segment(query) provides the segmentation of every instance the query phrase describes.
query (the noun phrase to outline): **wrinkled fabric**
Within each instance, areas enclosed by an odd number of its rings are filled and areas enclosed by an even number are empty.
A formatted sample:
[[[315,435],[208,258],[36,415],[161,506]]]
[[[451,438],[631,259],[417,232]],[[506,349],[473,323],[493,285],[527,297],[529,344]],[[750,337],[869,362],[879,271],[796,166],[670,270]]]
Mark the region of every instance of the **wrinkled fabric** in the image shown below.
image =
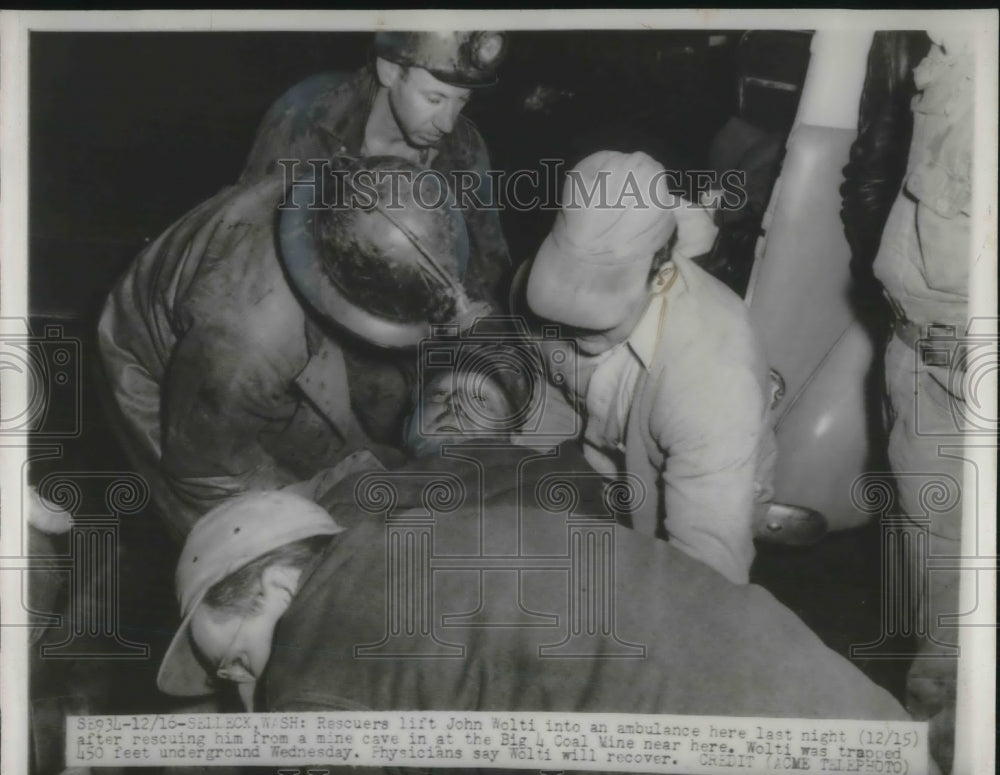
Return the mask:
[[[433,558],[499,552],[512,523],[519,527],[513,554],[551,557],[551,567],[491,578],[487,589],[479,570],[434,570],[430,633],[440,642],[465,649],[457,658],[418,659],[428,640],[416,637],[384,641],[388,626],[386,523],[382,516],[360,512],[355,500],[357,482],[348,480],[320,500],[339,522],[350,523],[308,576],[276,630],[272,655],[262,681],[264,708],[270,711],[347,710],[567,711],[783,716],[825,718],[907,719],[899,704],[843,658],[829,650],[797,617],[758,585],[736,586],[663,541],[654,541],[621,525],[613,527],[614,583],[614,637],[578,640],[579,657],[539,656],[539,646],[562,643],[568,637],[567,594],[570,573],[556,564],[568,555],[567,515],[539,498],[547,475],[588,470],[579,454],[565,444],[556,458],[521,449],[468,450],[458,446],[451,457],[422,460],[399,471],[393,481],[396,515],[422,507],[428,474],[456,477],[466,489],[463,505],[434,511]],[[442,616],[477,611],[479,622],[509,622],[517,601],[522,612],[553,614],[558,618],[540,627],[469,626],[455,620],[442,627]],[[599,481],[576,479],[576,513],[604,514]],[[375,658],[358,658],[355,647],[385,643],[385,652]],[[608,658],[626,647],[645,648],[640,658]]]
[[[965,330],[968,312],[968,268],[970,261],[971,158],[972,124],[972,57],[966,54],[949,58],[936,45],[914,74],[923,91],[914,99],[914,133],[906,181],[890,215],[874,269],[900,312],[915,326],[925,327],[933,323],[955,325],[956,344]],[[952,378],[948,368],[924,364],[916,349],[896,336],[890,343],[886,356],[887,391],[894,420],[890,432],[890,462],[898,475],[913,472],[952,472],[961,481],[960,467],[939,455],[939,446],[950,438],[954,444],[962,444],[962,435],[955,418],[964,415],[961,378]],[[954,542],[960,537],[961,506],[933,516],[931,533]],[[901,493],[908,513],[922,514],[917,493],[907,494],[906,476],[902,476]],[[933,431],[917,428],[918,409],[925,412],[920,419],[933,424]]]
[[[891,423],[888,451],[902,513],[928,528],[926,554],[932,558],[961,557],[962,488],[965,466],[960,456],[965,437],[955,419],[965,412],[963,401],[947,368],[923,365],[912,347],[893,336],[886,349],[885,364]],[[928,613],[924,630],[915,642],[917,654],[908,672],[906,682],[906,708],[918,719],[931,720],[931,752],[946,773],[950,769],[955,735],[954,712],[957,694],[958,628],[938,618],[959,615],[960,571],[936,569],[926,573],[925,598],[912,601]],[[923,553],[912,548],[908,561],[923,564]],[[927,495],[936,488],[945,496],[934,499]],[[974,574],[968,574],[968,582],[975,583]]]
[[[744,304],[730,290],[689,261],[675,260],[676,278],[668,289],[654,297],[630,338],[596,363],[588,384],[580,386],[588,410],[584,438],[587,457],[596,470],[609,476],[620,470],[639,476],[647,490],[645,500],[632,513],[635,529],[651,535],[664,530],[676,547],[711,566],[735,583],[747,583],[753,557],[752,526],[755,513],[772,499],[776,444],[769,404],[769,372]]]
[[[298,175],[307,179],[313,174],[306,162],[311,159],[326,160],[336,155],[360,155],[368,116],[379,84],[370,71],[366,68],[353,74],[341,72],[318,74],[296,85],[276,101],[262,121],[240,180],[245,183],[255,181],[281,168],[278,159],[294,159],[300,162]],[[478,174],[479,185],[469,202],[460,202],[470,238],[470,258],[464,284],[471,298],[491,302],[496,309],[503,309],[503,287],[510,265],[509,253],[501,228],[497,210],[476,206],[476,200],[495,206],[486,172],[491,166],[486,146],[473,123],[460,115],[452,132],[442,138],[430,168],[442,173],[454,187],[453,173],[467,171]]]
[[[913,100],[914,129],[904,186],[890,212],[874,267],[876,276],[909,320],[918,324],[939,323],[958,325],[964,331],[968,302],[968,270],[970,262],[970,233],[973,95],[972,75],[973,57],[967,54],[950,58],[935,46],[913,74],[918,85],[924,88]]]
[[[973,55],[966,50],[948,54],[935,44],[914,72],[915,86],[921,90],[912,103],[914,127],[905,181],[889,216],[874,267],[900,320],[886,351],[886,384],[890,413],[889,460],[895,476],[902,512],[913,519],[929,521],[929,552],[931,556],[960,556],[962,506],[961,495],[940,509],[926,499],[927,477],[962,485],[964,470],[959,458],[964,439],[959,420],[966,412],[961,373],[955,366],[968,317],[968,273],[971,260],[971,200],[973,101]],[[957,629],[940,625],[938,618],[958,611],[959,571],[938,570],[928,573],[926,599],[916,601],[929,612],[928,636],[917,640],[917,656],[907,675],[907,705],[919,718],[931,718],[932,752],[946,771],[950,766],[953,744],[957,662],[953,657],[942,657],[957,640]],[[951,366],[926,364],[909,332],[918,331],[927,337],[929,324],[954,326],[954,340],[936,346],[950,351]],[[909,559],[911,564],[922,562],[915,548]]]
[[[272,177],[251,186],[228,188],[183,217],[140,254],[108,298],[98,328],[99,346],[114,403],[119,411],[126,449],[141,472],[152,478],[153,497],[176,533],[182,537],[198,517],[223,498],[246,490],[278,488],[309,477],[360,447],[393,443],[412,388],[412,354],[385,354],[365,347],[341,333],[321,331],[307,316],[286,280],[275,247],[275,208],[281,198],[283,182]]]
[[[712,248],[719,230],[715,222],[719,204],[710,202],[711,196],[706,195],[707,203],[694,204],[680,197],[675,214],[677,224],[676,237],[671,249],[671,257],[675,259],[692,259],[707,254]]]

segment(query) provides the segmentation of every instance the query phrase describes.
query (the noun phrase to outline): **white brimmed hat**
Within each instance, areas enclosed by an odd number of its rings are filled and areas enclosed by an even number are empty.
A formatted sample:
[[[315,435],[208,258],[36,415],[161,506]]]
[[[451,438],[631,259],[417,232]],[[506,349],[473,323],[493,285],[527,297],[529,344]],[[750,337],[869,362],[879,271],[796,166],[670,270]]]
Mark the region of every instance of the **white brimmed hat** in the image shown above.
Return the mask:
[[[665,168],[647,154],[603,151],[587,157],[567,173],[562,205],[553,228],[535,257],[527,284],[526,297],[531,310],[542,318],[572,326],[594,330],[606,330],[617,326],[630,311],[625,305],[635,298],[637,288],[645,287],[655,252],[667,244],[675,228],[675,209],[679,200],[668,192]]]
[[[175,587],[180,607],[182,622],[167,651],[159,670],[157,684],[161,691],[176,696],[198,696],[212,693],[215,688],[213,680],[196,657],[190,635],[190,622],[211,587],[254,560],[283,545],[314,536],[336,534],[343,530],[323,508],[301,496],[279,491],[249,493],[233,498],[210,511],[196,523],[187,538],[176,570]]]

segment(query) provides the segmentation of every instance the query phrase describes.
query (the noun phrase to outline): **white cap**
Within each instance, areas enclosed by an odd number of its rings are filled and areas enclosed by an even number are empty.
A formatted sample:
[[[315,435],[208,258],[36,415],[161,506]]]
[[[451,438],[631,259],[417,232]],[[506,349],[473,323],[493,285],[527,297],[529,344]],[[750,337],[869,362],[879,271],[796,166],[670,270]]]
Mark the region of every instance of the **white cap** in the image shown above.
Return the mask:
[[[213,681],[195,655],[189,632],[191,619],[210,588],[252,561],[281,546],[313,536],[337,534],[343,530],[323,508],[301,496],[279,491],[248,493],[231,499],[210,511],[195,524],[184,545],[175,575],[175,587],[183,620],[161,664],[157,679],[159,690],[171,695],[195,696],[214,692]]]
[[[638,289],[645,288],[655,252],[666,245],[676,226],[675,210],[679,199],[668,192],[665,171],[662,165],[646,154],[602,151],[585,158],[568,173],[563,193],[563,204],[551,232],[541,246],[533,262],[526,288],[527,303],[534,313],[543,318],[568,325],[596,330],[614,328],[629,314]]]

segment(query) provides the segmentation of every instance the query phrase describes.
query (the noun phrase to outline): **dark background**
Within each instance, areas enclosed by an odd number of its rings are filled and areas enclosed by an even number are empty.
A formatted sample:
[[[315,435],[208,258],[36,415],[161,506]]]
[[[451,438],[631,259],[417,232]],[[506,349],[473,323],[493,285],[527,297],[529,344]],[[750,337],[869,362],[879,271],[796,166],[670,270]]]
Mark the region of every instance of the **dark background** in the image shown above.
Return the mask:
[[[237,180],[260,118],[275,99],[297,81],[323,70],[356,70],[369,56],[371,35],[318,33],[33,33],[30,42],[30,209],[31,306],[36,313],[78,315],[95,307],[144,240],[153,238],[190,208]],[[704,168],[710,139],[737,110],[736,33],[717,38],[725,43],[711,46],[705,32],[585,32],[512,33],[499,85],[476,92],[467,110],[486,140],[495,168],[536,169],[540,158],[561,158],[570,165],[587,153],[604,148],[647,151],[671,169]],[[531,254],[543,237],[551,216],[504,212],[505,227],[516,262]],[[548,89],[546,105],[527,108],[524,100],[540,86]],[[791,122],[787,110],[776,118]]]
[[[32,33],[30,40],[30,306],[34,328],[55,321],[82,343],[82,434],[65,442],[62,457],[33,466],[33,481],[50,471],[129,470],[104,421],[97,396],[93,331],[100,306],[115,280],[142,247],[182,214],[238,178],[258,123],[273,100],[298,81],[323,70],[357,69],[369,55],[371,35],[316,33]],[[704,32],[587,32],[512,33],[499,85],[476,93],[466,111],[486,139],[495,169],[537,168],[539,158],[563,158],[569,166],[586,154],[603,148],[648,151],[671,169],[705,168],[711,138],[738,109],[738,83],[747,66],[741,57],[738,33]],[[138,661],[70,661],[37,663],[31,691],[37,702],[36,730],[52,697],[83,696],[88,713],[170,710],[170,702],[155,692],[155,669],[177,622],[171,578],[178,548],[169,541],[154,514],[144,513],[121,524],[120,631],[127,639],[151,644],[151,659]],[[867,529],[833,536],[816,548],[791,550],[761,547],[753,576],[793,609],[834,649],[846,655],[849,644],[876,641],[879,628],[878,532]],[[801,82],[808,55],[808,37],[787,38],[761,47],[753,66],[759,74]],[[501,215],[515,264],[531,256],[550,227],[552,212],[505,213]],[[743,111],[764,129],[788,131],[798,96],[763,94]],[[898,694],[902,664],[872,660],[860,666]],[[59,765],[49,754],[51,740],[35,739],[36,771],[44,773]],[[54,630],[46,640],[59,641],[66,633]]]

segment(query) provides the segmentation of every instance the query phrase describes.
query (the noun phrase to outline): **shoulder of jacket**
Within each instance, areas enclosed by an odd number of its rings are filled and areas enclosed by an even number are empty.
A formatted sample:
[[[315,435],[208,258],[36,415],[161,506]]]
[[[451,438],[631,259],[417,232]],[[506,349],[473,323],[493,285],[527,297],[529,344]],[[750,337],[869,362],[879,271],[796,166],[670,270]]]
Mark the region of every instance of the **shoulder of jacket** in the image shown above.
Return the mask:
[[[339,71],[326,71],[308,77],[298,82],[283,93],[276,103],[285,106],[304,107],[314,102],[332,98],[354,91],[357,80],[360,76],[359,72]]]
[[[220,202],[214,213],[214,220],[226,223],[245,223],[272,226],[273,214],[278,206],[284,184],[284,175],[275,172],[249,184],[232,186],[220,193]]]
[[[271,176],[251,185],[235,186],[223,191],[188,233],[183,248],[179,244],[172,250],[184,252],[178,281],[197,295],[225,292],[221,287],[212,292],[214,281],[206,280],[218,270],[232,277],[236,266],[247,266],[247,271],[238,281],[239,287],[249,287],[253,284],[284,282],[278,263],[274,238],[275,212],[282,189],[281,176]],[[239,291],[231,288],[231,293],[238,295]]]
[[[318,112],[327,113],[349,105],[359,92],[361,79],[365,76],[365,72],[327,71],[309,77],[295,84],[281,95],[271,106],[263,123],[266,127],[291,117],[311,116]]]
[[[740,338],[741,334],[753,335],[749,309],[743,299],[723,282],[689,259],[676,259],[675,261],[684,283],[685,304],[690,307],[692,312],[703,320],[709,331],[719,331],[727,337],[734,336]]]
[[[669,308],[664,323],[663,340],[650,369],[651,384],[658,390],[672,389],[678,380],[685,381],[685,375],[679,371],[697,370],[709,380],[736,377],[743,373],[752,374],[758,383],[767,371],[766,360],[748,309],[741,298],[706,272],[704,277],[697,277],[687,286],[685,296],[674,304],[672,317]]]
[[[180,217],[143,248],[119,283],[119,289],[131,282],[128,278],[140,275],[146,278],[143,282],[162,284],[179,274],[185,274],[188,268],[196,266],[201,260],[205,251],[196,249],[198,245],[203,245],[206,239],[210,241],[228,212],[233,206],[241,191],[239,186],[227,186]]]
[[[452,132],[449,136],[447,141],[452,155],[468,165],[485,164],[490,160],[486,144],[474,122],[465,116],[460,115]]]
[[[461,132],[464,139],[471,144],[485,148],[485,143],[475,123],[468,117],[464,115],[460,115],[457,119],[455,129],[456,133]]]

